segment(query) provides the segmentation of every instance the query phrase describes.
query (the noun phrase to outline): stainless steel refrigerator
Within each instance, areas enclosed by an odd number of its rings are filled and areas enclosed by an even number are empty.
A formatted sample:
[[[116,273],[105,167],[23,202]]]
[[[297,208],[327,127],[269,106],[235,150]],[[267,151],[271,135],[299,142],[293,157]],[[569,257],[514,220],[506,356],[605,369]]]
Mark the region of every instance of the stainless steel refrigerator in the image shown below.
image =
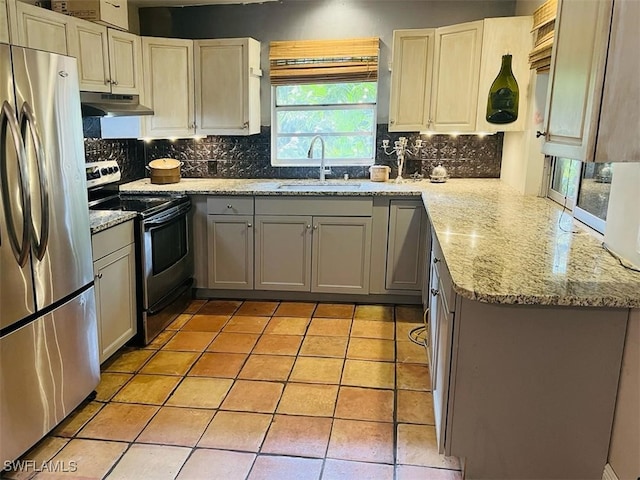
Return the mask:
[[[16,459],[65,418],[97,385],[100,377],[89,220],[88,215],[82,125],[76,59],[49,53],[0,44],[0,373],[0,459],[2,463]]]

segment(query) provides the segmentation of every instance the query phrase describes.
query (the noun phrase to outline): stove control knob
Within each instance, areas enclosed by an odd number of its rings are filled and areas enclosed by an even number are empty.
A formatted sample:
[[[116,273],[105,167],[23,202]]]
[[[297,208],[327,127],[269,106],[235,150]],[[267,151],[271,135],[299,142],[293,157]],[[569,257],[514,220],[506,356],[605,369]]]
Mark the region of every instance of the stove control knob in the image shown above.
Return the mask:
[[[103,175],[107,175],[108,171],[108,169],[106,168],[102,168],[100,171],[101,174]]]

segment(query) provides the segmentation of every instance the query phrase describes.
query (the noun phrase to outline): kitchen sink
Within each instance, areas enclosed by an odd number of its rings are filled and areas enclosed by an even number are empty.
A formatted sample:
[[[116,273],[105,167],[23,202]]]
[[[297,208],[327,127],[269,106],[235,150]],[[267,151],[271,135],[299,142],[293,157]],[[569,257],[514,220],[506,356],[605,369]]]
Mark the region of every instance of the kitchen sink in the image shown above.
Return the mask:
[[[363,184],[359,182],[343,183],[324,183],[314,182],[312,183],[281,183],[277,188],[278,190],[295,191],[299,191],[303,192],[310,191],[316,191],[320,192],[325,191],[352,191],[361,188]]]

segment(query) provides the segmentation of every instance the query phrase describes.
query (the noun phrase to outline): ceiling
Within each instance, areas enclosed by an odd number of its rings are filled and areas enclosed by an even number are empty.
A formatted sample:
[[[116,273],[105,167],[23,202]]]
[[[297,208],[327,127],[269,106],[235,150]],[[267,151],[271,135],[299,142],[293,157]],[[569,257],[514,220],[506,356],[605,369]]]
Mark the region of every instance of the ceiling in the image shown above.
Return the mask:
[[[131,0],[129,1],[137,7],[149,7],[168,6],[175,7],[199,5],[213,5],[236,4],[264,3],[267,2],[278,1],[276,0]]]

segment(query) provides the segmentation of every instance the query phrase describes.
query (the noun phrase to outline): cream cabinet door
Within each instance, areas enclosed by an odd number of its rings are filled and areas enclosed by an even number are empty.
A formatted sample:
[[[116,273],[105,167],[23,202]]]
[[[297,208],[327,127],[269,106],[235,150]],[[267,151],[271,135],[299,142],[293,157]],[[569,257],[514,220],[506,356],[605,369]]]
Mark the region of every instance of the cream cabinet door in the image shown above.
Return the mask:
[[[78,62],[78,67],[80,90],[84,91],[101,92],[110,92],[111,90],[109,71],[109,60],[107,36],[107,28],[98,24],[77,19],[74,23],[77,58]]]
[[[193,56],[193,41],[189,40],[147,37],[142,37],[143,59],[144,94],[143,104],[153,109],[155,114],[143,118],[145,136],[156,137],[176,137],[193,135],[195,131],[194,122],[194,79]]]
[[[207,219],[208,231],[208,288],[217,289],[252,290],[254,283],[254,249],[253,216],[247,215],[208,215]]]
[[[393,32],[393,50],[389,123],[389,131],[413,131],[428,130],[431,98],[433,61],[435,34],[435,29],[414,29],[410,30],[397,30]]]
[[[17,43],[21,46],[77,57],[75,38],[74,18],[19,1],[16,1],[16,8],[18,34]]]
[[[7,6],[6,0],[0,0],[0,43],[9,43],[8,15]]]
[[[312,216],[256,216],[255,239],[255,289],[260,290],[310,291],[311,287]]]
[[[139,36],[133,34],[112,29],[108,29],[108,37],[109,67],[112,93],[117,94],[141,94],[142,84],[142,49],[141,40]]]
[[[361,217],[314,217],[313,221],[312,278],[312,292],[331,293],[350,293],[369,294],[369,284],[371,231],[371,218]]]
[[[247,135],[259,132],[259,77],[261,73],[259,67],[260,43],[247,37],[238,39],[204,40],[194,42],[195,61],[196,129],[199,134],[214,135]]]
[[[473,132],[476,128],[476,120],[478,101],[478,89],[483,29],[483,21],[475,21],[436,29],[435,52],[434,56],[433,89],[431,107],[431,125],[430,130],[448,132]]]
[[[136,334],[137,330],[135,258],[134,244],[128,245],[94,262],[95,288],[97,311],[100,358],[101,363],[106,360]]]
[[[597,125],[604,78],[604,68],[606,59],[612,4],[611,0],[594,1],[574,0],[559,0],[554,36],[554,44],[545,117],[545,142],[542,149],[545,154],[565,157],[584,161],[592,159],[596,140]]]

